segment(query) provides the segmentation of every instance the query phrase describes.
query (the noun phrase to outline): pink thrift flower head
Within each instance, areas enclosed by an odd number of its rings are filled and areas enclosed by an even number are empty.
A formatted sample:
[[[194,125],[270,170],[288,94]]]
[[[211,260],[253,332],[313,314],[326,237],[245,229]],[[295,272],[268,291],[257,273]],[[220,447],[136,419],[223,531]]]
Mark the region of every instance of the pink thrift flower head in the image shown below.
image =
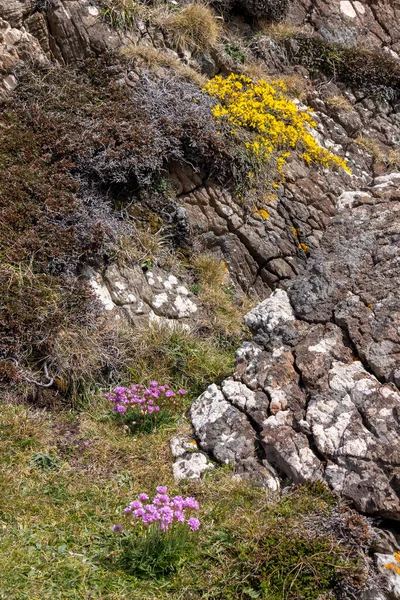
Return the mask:
[[[128,515],[132,513],[132,508],[128,507],[127,506],[124,510],[124,512],[127,516]]]
[[[198,530],[200,525],[200,521],[196,518],[192,517],[187,520],[187,522],[191,530],[194,531]]]
[[[167,390],[165,393],[165,395],[167,398],[174,397],[177,395],[171,390]]]
[[[133,516],[137,518],[139,517],[143,517],[146,513],[146,512],[143,508],[139,508],[135,510],[133,514],[135,515]]]
[[[121,405],[117,405],[114,410],[118,413],[121,414],[125,414],[127,409],[126,408],[125,406]]]
[[[138,495],[139,500],[143,501],[147,501],[149,498],[148,494],[142,493]]]
[[[192,497],[188,497],[183,500],[183,506],[184,508],[188,508],[196,510],[200,509],[199,508],[198,502]]]
[[[112,532],[122,532],[123,530],[123,528],[121,524],[117,524],[112,526]]]
[[[156,387],[158,386],[158,382],[154,380],[153,379],[150,383],[150,384],[152,387]]]
[[[182,388],[178,390],[178,393],[182,395],[184,395],[188,392],[184,389]]]
[[[158,486],[156,489],[156,491],[160,494],[166,494],[167,491],[167,487],[165,486]]]
[[[158,412],[160,409],[160,407],[158,406],[154,406],[153,408],[155,412]]]
[[[151,524],[154,520],[153,515],[149,513],[145,513],[142,518],[142,522],[146,525],[147,525]]]
[[[182,496],[176,496],[172,499],[172,503],[174,507],[180,509],[178,510],[182,510],[184,502]]]
[[[135,509],[142,508],[142,504],[141,502],[136,500],[137,501],[134,501],[129,505],[131,509]]]
[[[169,504],[170,499],[168,495],[164,494],[157,494],[154,498],[153,503],[158,506],[162,505]]]
[[[185,518],[184,513],[180,510],[176,510],[178,511],[175,511],[174,515],[177,521],[180,522],[184,523],[185,522]]]
[[[152,414],[154,412],[154,408],[152,406],[148,406],[147,408],[147,412],[150,414]]]

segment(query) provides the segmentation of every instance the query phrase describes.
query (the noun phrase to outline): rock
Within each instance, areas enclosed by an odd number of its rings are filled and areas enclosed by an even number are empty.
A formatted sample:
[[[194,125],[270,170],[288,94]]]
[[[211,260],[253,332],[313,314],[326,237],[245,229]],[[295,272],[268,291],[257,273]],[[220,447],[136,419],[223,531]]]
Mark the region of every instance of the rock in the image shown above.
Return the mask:
[[[189,452],[190,453],[198,449],[197,443],[191,436],[183,435],[178,435],[170,440],[170,446],[173,457],[176,458],[182,457],[184,455]]]
[[[197,313],[198,306],[188,288],[181,283],[177,277],[158,268],[153,269],[144,273],[141,267],[137,265],[120,267],[116,264],[111,264],[102,275],[88,268],[84,272],[101,303],[107,311],[115,310],[131,322],[138,325],[151,321],[172,325],[179,321],[188,319]]]
[[[261,438],[267,461],[281,473],[283,474],[295,483],[302,483],[322,479],[322,467],[321,463],[311,450],[308,443],[307,438],[304,434],[295,432],[292,428],[286,426],[282,426],[277,428],[267,430],[263,432]]]
[[[375,560],[378,568],[385,576],[387,582],[386,586],[391,598],[397,600],[400,598],[400,561],[396,560],[395,556],[392,554],[375,554]],[[396,569],[399,569],[398,573]]]
[[[208,452],[219,462],[225,464],[235,464],[255,455],[255,448],[256,434],[249,421],[243,413],[227,401],[221,390],[213,384],[191,405],[190,414],[195,434],[204,450]]]
[[[269,399],[265,394],[260,391],[256,392],[246,387],[243,383],[235,381],[232,379],[228,379],[222,382],[222,391],[225,397],[228,401],[254,420],[258,427],[262,427],[263,423],[268,416]]]
[[[1,56],[0,65],[1,69],[8,69],[18,60],[25,62],[42,61],[51,57],[61,62],[69,63],[100,55],[106,51],[114,51],[122,45],[123,41],[119,35],[109,29],[100,17],[100,10],[89,0],[52,0],[41,5],[37,0],[0,0],[0,36],[3,40],[4,47],[0,44]]]
[[[179,481],[187,479],[191,480],[194,479],[200,479],[206,470],[214,467],[204,454],[197,452],[190,454],[186,454],[175,461],[173,465],[173,475],[175,480]]]
[[[271,332],[277,325],[286,323],[295,319],[293,311],[287,293],[283,290],[279,289],[272,293],[270,297],[259,304],[245,316],[244,320],[246,325],[255,332],[261,330],[265,332]]]
[[[15,66],[19,63],[23,62],[43,64],[47,62],[47,58],[44,53],[39,43],[24,27],[18,28],[13,27],[6,21],[0,17],[0,72],[7,73]],[[3,82],[3,87],[11,89],[15,86],[8,77]]]
[[[249,460],[267,461],[271,474],[273,470],[297,483],[309,480],[324,480],[334,491],[350,500],[358,510],[367,514],[400,521],[400,393],[398,389],[400,366],[400,206],[398,196],[391,189],[378,194],[372,188],[341,196],[338,215],[332,217],[318,247],[301,273],[285,284],[286,290],[278,289],[246,315],[245,322],[254,332],[253,340],[242,345],[236,353],[234,376],[221,384],[223,393],[218,392],[221,404],[218,427],[202,427],[200,441],[202,449],[212,451],[217,444],[215,432],[218,428],[219,441],[240,439],[239,447],[243,448],[243,439],[252,440],[245,453],[237,452],[231,459],[239,470]],[[230,410],[237,407],[241,412],[227,419]],[[197,405],[199,411],[210,409]],[[258,453],[253,452],[252,445],[258,447]]]

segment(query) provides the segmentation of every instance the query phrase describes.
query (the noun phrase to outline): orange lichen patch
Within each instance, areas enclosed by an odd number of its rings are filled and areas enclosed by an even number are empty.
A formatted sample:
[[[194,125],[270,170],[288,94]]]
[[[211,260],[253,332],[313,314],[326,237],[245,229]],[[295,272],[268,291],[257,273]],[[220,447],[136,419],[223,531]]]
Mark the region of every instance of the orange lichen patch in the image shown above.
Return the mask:
[[[267,210],[263,209],[259,209],[256,207],[254,207],[254,214],[261,217],[261,218],[265,220],[269,219],[270,215]]]
[[[396,551],[395,553],[394,551],[394,556],[395,562],[388,563],[384,565],[384,568],[394,571],[397,575],[400,575],[400,551]]]
[[[303,243],[299,243],[298,246],[298,248],[302,250],[304,253],[308,253],[309,249],[309,246],[307,244]]]

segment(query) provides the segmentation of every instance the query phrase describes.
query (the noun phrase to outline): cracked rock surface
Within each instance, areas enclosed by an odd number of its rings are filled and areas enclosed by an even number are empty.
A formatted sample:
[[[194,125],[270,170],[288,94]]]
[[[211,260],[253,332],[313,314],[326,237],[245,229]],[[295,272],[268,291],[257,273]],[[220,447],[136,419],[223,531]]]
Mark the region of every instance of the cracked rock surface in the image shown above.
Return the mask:
[[[272,481],[276,473],[297,483],[322,479],[335,491],[351,500],[360,512],[400,520],[400,269],[400,199],[396,190],[396,173],[387,178],[378,178],[368,190],[340,197],[337,203],[337,213],[331,220],[318,247],[300,274],[285,284],[286,289],[277,289],[246,316],[245,322],[254,332],[253,340],[245,343],[237,350],[234,376],[224,381],[220,389],[214,384],[192,405],[191,414],[194,430],[201,447],[221,463],[233,463],[238,470],[247,471],[251,459],[253,472],[264,468]]]

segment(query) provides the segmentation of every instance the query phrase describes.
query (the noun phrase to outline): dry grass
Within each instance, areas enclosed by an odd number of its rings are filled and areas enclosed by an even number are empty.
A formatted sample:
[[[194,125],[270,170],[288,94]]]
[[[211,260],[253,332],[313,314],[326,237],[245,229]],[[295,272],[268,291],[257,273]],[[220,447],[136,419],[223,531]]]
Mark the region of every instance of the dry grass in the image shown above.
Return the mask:
[[[339,95],[340,96],[332,96],[327,99],[327,104],[332,108],[337,110],[341,112],[354,112],[355,110],[353,106],[347,98],[343,96]]]
[[[306,97],[307,93],[310,91],[312,86],[310,81],[304,77],[300,75],[296,74],[290,74],[286,75],[280,75],[279,79],[284,82],[287,88],[287,95],[290,97],[294,97],[300,99],[300,100]]]
[[[168,53],[166,49],[161,50],[157,49],[152,46],[139,46],[131,45],[123,48],[123,55],[128,58],[139,67],[145,67],[153,69],[157,68],[171,70],[184,79],[202,87],[206,84],[207,80],[200,72],[189,66],[184,64],[174,55]]]
[[[243,335],[245,330],[243,323],[243,317],[249,311],[253,304],[250,298],[244,297],[239,298],[236,294],[234,289],[230,284],[229,272],[226,263],[208,254],[203,254],[194,258],[192,265],[196,274],[200,286],[199,297],[207,312],[207,320],[206,325],[212,329],[216,334],[225,336],[234,340],[238,343]]]
[[[399,168],[400,164],[400,151],[393,148],[387,150],[380,145],[376,140],[363,136],[361,133],[354,141],[364,150],[373,157],[375,162],[388,170],[395,168]]]
[[[168,15],[161,20],[162,26],[166,30],[169,39],[174,48],[180,51],[189,50],[202,52],[206,52],[216,44],[221,31],[221,27],[213,11],[205,5],[199,4],[191,4],[183,8],[181,12]]]
[[[283,39],[290,38],[305,32],[305,27],[303,26],[295,25],[285,22],[272,23],[261,19],[259,22],[259,26],[261,31],[268,36],[274,39]]]

